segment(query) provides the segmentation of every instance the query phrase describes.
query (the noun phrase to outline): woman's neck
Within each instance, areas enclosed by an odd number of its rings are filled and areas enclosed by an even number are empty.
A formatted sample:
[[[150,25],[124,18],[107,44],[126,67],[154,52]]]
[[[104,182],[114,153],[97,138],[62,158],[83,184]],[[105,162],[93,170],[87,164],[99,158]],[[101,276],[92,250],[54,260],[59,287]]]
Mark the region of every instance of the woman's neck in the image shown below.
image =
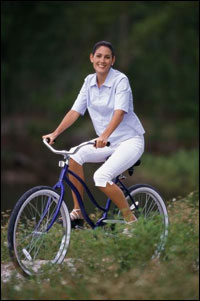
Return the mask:
[[[105,74],[97,74],[97,83],[99,88],[102,86],[105,81],[108,74],[107,72],[107,74],[103,75]]]

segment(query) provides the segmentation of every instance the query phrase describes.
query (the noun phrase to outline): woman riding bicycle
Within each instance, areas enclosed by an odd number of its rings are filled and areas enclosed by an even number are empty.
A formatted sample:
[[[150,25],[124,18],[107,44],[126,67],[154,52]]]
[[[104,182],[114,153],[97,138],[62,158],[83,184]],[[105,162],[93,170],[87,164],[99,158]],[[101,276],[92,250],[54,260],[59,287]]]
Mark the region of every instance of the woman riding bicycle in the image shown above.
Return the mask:
[[[133,110],[133,99],[131,90],[128,79],[124,74],[112,68],[115,61],[115,54],[111,43],[106,41],[100,41],[94,45],[92,52],[90,55],[90,60],[96,73],[87,76],[78,96],[70,110],[53,133],[44,136],[41,138],[50,138],[50,145],[62,132],[68,128],[82,115],[88,110],[90,116],[97,135],[95,146],[88,145],[79,150],[79,152],[71,156],[69,162],[70,169],[84,179],[83,164],[91,162],[92,163],[103,162],[102,166],[94,173],[94,181],[96,186],[109,197],[120,210],[124,218],[127,223],[132,223],[137,220],[131,211],[123,193],[119,187],[112,182],[114,178],[132,166],[141,156],[144,151],[144,130],[138,118]],[[72,191],[74,204],[74,208],[70,214],[71,221],[83,219],[77,198]],[[79,181],[71,176],[70,179],[77,188],[83,199],[83,188]],[[111,144],[110,147],[105,146],[109,140]]]

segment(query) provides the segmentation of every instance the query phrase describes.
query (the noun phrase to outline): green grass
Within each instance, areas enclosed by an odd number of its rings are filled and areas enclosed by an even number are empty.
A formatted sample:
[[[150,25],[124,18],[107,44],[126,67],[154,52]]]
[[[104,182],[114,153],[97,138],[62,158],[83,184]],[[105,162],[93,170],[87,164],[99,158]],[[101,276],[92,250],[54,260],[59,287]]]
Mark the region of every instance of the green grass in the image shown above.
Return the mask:
[[[198,284],[199,280],[198,275],[199,269],[198,250],[198,200],[199,196],[197,192],[193,192],[184,198],[178,198],[168,202],[168,207],[170,222],[169,234],[166,246],[159,260],[151,258],[156,230],[153,226],[146,226],[143,220],[139,222],[135,226],[133,238],[129,238],[123,235],[110,235],[101,229],[81,231],[72,231],[70,247],[66,258],[72,258],[73,269],[65,263],[59,266],[46,266],[45,271],[42,275],[19,279],[14,271],[12,277],[8,282],[2,283],[2,300],[198,300]],[[3,217],[2,236],[1,249],[2,247],[2,261],[4,264],[10,261],[6,244],[7,218],[4,213]]]

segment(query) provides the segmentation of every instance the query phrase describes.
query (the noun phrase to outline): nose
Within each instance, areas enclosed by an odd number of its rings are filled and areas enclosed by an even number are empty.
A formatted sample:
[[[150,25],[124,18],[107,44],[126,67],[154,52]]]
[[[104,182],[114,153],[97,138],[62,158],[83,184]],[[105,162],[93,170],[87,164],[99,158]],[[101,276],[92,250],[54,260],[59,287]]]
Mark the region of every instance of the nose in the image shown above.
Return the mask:
[[[101,57],[100,62],[103,63],[104,63],[105,59],[104,57]]]

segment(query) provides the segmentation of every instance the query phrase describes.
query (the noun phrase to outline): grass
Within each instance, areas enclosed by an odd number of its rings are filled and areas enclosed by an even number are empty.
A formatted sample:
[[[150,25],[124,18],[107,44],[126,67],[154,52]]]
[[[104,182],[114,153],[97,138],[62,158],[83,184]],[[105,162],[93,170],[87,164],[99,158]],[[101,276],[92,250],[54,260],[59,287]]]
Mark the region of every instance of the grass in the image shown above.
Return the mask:
[[[45,271],[42,275],[34,276],[27,278],[19,278],[14,270],[10,279],[6,282],[2,282],[2,300],[199,300],[199,292],[198,285],[199,281],[198,274],[199,270],[198,251],[198,239],[199,235],[198,230],[198,202],[199,194],[196,192],[192,192],[187,197],[174,199],[168,203],[168,209],[170,221],[170,226],[168,239],[164,251],[159,259],[151,259],[152,249],[154,245],[153,240],[156,229],[153,227],[146,227],[143,221],[137,223],[132,239],[122,235],[115,236],[107,235],[102,229],[81,231],[73,231],[67,258],[71,258],[73,268],[65,263],[59,266],[46,266]],[[5,264],[10,262],[6,241],[7,222],[8,216],[4,212],[2,222],[2,239],[1,243],[2,253],[2,262]]]

